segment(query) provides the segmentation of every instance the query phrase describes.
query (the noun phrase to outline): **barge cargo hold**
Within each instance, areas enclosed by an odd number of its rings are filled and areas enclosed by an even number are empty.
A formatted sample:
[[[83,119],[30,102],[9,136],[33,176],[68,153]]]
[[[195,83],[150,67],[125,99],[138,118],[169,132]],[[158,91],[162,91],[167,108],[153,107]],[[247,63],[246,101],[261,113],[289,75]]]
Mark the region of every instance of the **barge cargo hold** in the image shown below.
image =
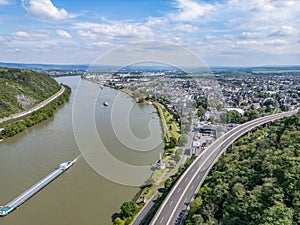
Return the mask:
[[[68,161],[59,165],[59,167],[42,179],[34,185],[24,192],[8,203],[4,206],[0,208],[0,215],[1,217],[5,216],[14,210],[26,201],[33,196],[52,181],[55,179],[73,165],[75,161]]]

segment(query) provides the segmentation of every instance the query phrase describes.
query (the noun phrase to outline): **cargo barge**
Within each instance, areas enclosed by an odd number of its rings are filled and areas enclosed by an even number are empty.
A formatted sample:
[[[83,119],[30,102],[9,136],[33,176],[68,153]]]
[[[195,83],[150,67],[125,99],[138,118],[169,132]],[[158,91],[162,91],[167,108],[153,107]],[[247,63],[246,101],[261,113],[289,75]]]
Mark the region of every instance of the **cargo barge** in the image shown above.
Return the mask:
[[[63,173],[74,164],[75,160],[73,161],[68,161],[61,164],[52,172],[38,182],[27,190],[5,205],[0,208],[0,217],[3,217],[7,215],[33,196],[55,179]]]

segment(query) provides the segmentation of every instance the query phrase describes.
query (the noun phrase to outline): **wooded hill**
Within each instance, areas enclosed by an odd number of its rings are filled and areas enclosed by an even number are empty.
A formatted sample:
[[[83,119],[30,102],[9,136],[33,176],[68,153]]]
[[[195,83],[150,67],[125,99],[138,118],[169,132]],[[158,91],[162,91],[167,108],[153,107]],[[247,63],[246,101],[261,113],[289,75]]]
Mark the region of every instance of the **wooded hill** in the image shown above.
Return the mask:
[[[200,190],[196,199],[191,205],[191,209],[185,224],[191,225],[191,224],[254,225],[284,225],[293,225],[300,224],[300,115],[298,114],[291,117],[276,121],[271,125],[267,127],[261,128],[249,135],[244,136],[234,143],[232,148],[229,148],[225,156],[220,158],[209,174]]]
[[[0,67],[0,118],[8,116],[8,115],[22,111],[32,107],[42,101],[59,91],[60,86],[55,80],[51,78],[47,75],[28,70],[17,69],[13,68],[6,68]]]

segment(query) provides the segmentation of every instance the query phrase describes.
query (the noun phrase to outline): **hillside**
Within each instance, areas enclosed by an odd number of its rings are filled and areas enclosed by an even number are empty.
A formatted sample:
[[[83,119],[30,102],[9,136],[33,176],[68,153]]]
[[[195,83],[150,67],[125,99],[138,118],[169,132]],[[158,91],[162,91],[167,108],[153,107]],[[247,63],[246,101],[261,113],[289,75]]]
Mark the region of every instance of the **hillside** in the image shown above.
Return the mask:
[[[19,112],[27,109],[42,101],[59,91],[60,87],[58,83],[47,75],[28,70],[17,69],[13,68],[6,68],[0,67],[0,118],[5,117],[11,114]]]
[[[283,224],[288,225],[300,224],[300,117],[300,113],[292,117],[277,121],[267,127],[258,130],[249,135],[243,137],[233,144],[232,148],[228,149],[227,154],[219,159],[202,186],[195,200],[191,205],[190,213],[184,224],[218,224],[255,225],[260,224],[264,225],[271,224],[279,225]]]

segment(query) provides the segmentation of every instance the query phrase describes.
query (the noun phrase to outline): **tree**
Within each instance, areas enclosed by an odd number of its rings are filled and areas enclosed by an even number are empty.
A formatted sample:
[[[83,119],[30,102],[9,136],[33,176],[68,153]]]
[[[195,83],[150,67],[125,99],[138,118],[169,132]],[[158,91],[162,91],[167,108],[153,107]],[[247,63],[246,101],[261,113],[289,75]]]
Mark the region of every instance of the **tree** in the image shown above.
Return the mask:
[[[144,103],[145,101],[146,100],[142,97],[138,98],[137,104],[138,103]]]
[[[284,104],[280,105],[280,110],[283,111],[287,111],[288,109],[289,108],[285,105]]]
[[[199,197],[196,197],[194,201],[193,201],[191,205],[190,212],[191,214],[195,214],[197,211],[202,205],[203,201],[201,197],[202,196],[197,196]]]
[[[132,216],[136,214],[139,209],[138,205],[135,203],[131,201],[129,202],[124,202],[121,207],[121,213],[123,218],[127,218]]]
[[[266,106],[275,106],[275,103],[273,99],[269,99],[265,101],[264,104]]]
[[[193,215],[191,219],[189,219],[184,223],[187,225],[196,225],[205,224],[204,221],[203,217],[201,215],[197,214]]]
[[[276,202],[273,206],[264,210],[263,214],[262,221],[261,225],[270,225],[268,224],[277,225],[291,225],[295,224],[293,221],[293,211],[292,209],[287,207],[285,204],[278,202]]]
[[[174,181],[170,178],[168,178],[165,183],[164,185],[166,190],[168,190],[171,186],[173,182]]]
[[[209,119],[208,120],[208,121],[213,122],[217,121],[217,117],[215,115],[211,115]]]
[[[200,120],[204,115],[205,111],[206,110],[202,107],[204,106],[199,106],[198,111],[198,116]]]
[[[222,156],[214,166],[205,180],[197,195],[201,197],[201,201],[197,197],[191,207],[186,224],[228,224],[253,225],[259,224],[263,225],[272,224],[278,225],[283,224],[291,225],[300,224],[300,189],[299,191],[300,169],[300,114],[298,114],[273,123],[266,127],[257,130],[250,135],[244,136],[234,143],[225,156]],[[249,111],[247,115],[252,115]]]
[[[188,137],[186,134],[181,134],[179,140],[178,144],[179,146],[183,146],[187,143]]]
[[[256,110],[250,110],[245,112],[245,116],[248,117],[249,120],[253,120],[259,117],[259,112]]]
[[[125,221],[118,217],[114,220],[114,225],[125,225]]]
[[[182,151],[184,150],[181,149],[177,149],[175,153],[174,160],[178,163],[180,160],[182,155]]]
[[[196,102],[196,107],[200,107],[200,106],[204,108],[205,109],[207,109],[207,104],[206,100],[202,99],[198,99]]]
[[[177,139],[172,136],[170,139],[169,146],[169,148],[173,148],[176,147],[178,142]]]
[[[232,110],[228,112],[227,113],[227,122],[230,123],[240,123],[241,121],[242,115],[236,110]]]
[[[241,199],[242,200],[244,198],[245,194],[245,190],[244,185],[240,183],[236,183],[233,187],[232,189],[233,193],[237,199]]]

